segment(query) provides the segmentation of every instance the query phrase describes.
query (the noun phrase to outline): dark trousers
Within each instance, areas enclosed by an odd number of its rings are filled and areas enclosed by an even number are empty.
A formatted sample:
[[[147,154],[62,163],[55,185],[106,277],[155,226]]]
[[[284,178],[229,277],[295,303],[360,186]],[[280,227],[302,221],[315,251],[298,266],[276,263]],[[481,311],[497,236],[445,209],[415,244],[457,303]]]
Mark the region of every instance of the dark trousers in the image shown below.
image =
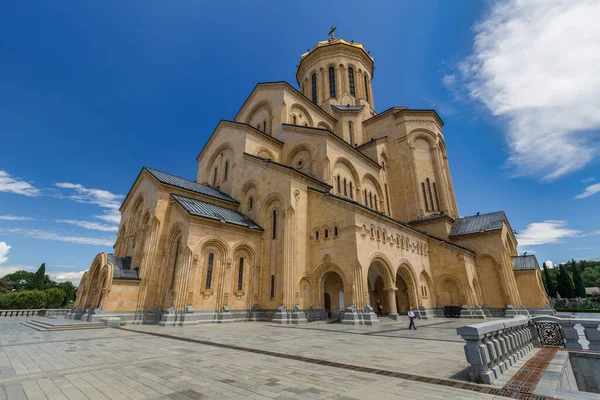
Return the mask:
[[[414,328],[416,331],[416,327],[414,323],[414,317],[409,317],[410,321],[409,328],[409,330]]]
[[[378,316],[382,316],[382,308],[378,308],[378,314],[377,312]]]

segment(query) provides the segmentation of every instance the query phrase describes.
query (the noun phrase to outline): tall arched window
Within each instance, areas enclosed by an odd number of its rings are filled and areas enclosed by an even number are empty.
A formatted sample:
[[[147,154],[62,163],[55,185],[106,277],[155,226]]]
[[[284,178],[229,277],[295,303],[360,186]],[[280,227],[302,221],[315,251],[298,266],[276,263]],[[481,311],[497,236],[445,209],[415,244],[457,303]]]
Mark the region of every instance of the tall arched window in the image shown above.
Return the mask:
[[[176,274],[178,257],[180,244],[180,240],[179,239],[176,243],[175,248],[175,252],[173,260],[173,265],[172,269],[173,269],[171,282],[170,286],[171,290],[173,288]]]
[[[274,299],[275,295],[275,276],[273,275],[271,275],[270,286],[270,298],[273,299]]]
[[[213,186],[216,186],[218,174],[218,169],[216,166],[214,169]]]
[[[356,95],[355,91],[354,72],[353,68],[351,67],[348,68],[348,73],[349,89],[351,96],[355,96]]]
[[[373,199],[371,191],[369,194],[369,199],[370,207],[373,208]]]
[[[210,289],[211,287],[212,275],[213,271],[214,255],[213,253],[210,253],[208,257],[208,263],[206,276],[205,289]]]
[[[275,209],[273,209],[272,216],[272,239],[276,239],[277,227],[277,210]]]
[[[315,240],[319,240],[319,232],[317,229],[315,232]]]
[[[267,128],[267,121],[265,121],[267,120],[263,121],[263,132],[267,133],[265,132],[267,132],[266,126]]]
[[[242,256],[239,260],[238,280],[237,289],[239,291],[241,291],[243,287],[243,277],[244,263],[244,259]]]
[[[324,238],[327,239],[328,237],[328,229],[326,229],[328,228],[324,229]]]
[[[330,93],[330,97],[334,98],[336,97],[335,68],[332,66],[333,67],[329,67],[329,83]]]
[[[297,123],[297,118],[294,114],[292,117],[292,121],[293,125],[296,125]]]
[[[224,176],[223,180],[226,181],[228,178],[229,162],[230,161],[226,161],[225,163],[224,170]]]
[[[348,122],[349,126],[349,135],[350,143],[353,147],[354,145],[354,137],[353,126],[353,122],[351,121]]]
[[[385,195],[387,210],[388,215],[391,214],[390,208],[389,195],[388,188],[387,184],[384,184],[385,191]]]
[[[339,232],[338,233],[338,228],[336,225],[334,228],[334,237],[337,237]]]
[[[368,77],[365,73],[364,77],[365,91],[365,96],[367,103],[369,100],[369,94],[368,81]]]
[[[439,212],[440,210],[440,208],[438,195],[436,187],[436,183],[434,181],[433,185],[433,189],[436,202],[436,205]]]
[[[378,204],[377,195],[374,195],[374,200],[375,210],[378,210]]]
[[[430,201],[431,211],[435,211],[434,204],[431,187],[429,178],[426,178],[427,186],[428,193]]]
[[[354,193],[353,195],[354,190],[352,181],[349,182],[349,186],[350,198],[353,199],[354,199]]]
[[[347,182],[345,177],[343,183],[344,183],[343,187],[344,191],[344,196],[347,196]]]
[[[340,193],[341,193],[341,179],[339,175],[338,174],[336,182],[337,184],[337,192]]]
[[[318,100],[317,99],[317,78],[316,73],[313,73],[312,78],[312,102],[315,104],[317,104]]]
[[[366,188],[363,193],[364,195],[364,202],[366,206],[368,206],[367,195],[367,193]]]
[[[253,196],[250,196],[248,200],[248,210],[252,210],[253,208]]]
[[[421,184],[421,185],[424,202],[426,211],[429,211],[429,207],[428,203],[427,198],[425,187],[425,185],[422,181]]]

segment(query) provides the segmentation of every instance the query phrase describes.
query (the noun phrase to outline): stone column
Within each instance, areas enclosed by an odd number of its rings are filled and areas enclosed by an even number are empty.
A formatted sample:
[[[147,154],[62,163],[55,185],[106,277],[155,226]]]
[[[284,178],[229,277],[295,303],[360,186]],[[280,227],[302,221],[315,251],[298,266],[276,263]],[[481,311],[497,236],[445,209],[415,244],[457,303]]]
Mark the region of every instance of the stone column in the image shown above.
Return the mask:
[[[579,335],[577,331],[574,326],[576,324],[570,320],[562,322],[561,320],[560,324],[562,328],[563,332],[564,339],[566,339],[565,348],[570,349],[582,349],[582,345],[579,342]]]
[[[581,323],[584,328],[584,333],[586,338],[589,342],[589,350],[598,351],[600,350],[600,332],[598,329],[598,324],[599,323],[595,322],[590,323]]]
[[[174,301],[174,305],[177,311],[181,311],[185,310],[188,294],[188,287],[189,279],[191,271],[192,257],[192,252],[186,245],[184,252],[178,274],[177,275],[176,288],[176,292]]]
[[[336,82],[336,98],[338,98],[342,92],[342,84],[341,71],[339,66],[336,66],[335,68]]]
[[[396,302],[395,291],[396,293],[397,288],[393,287],[384,289],[386,291],[388,298],[389,316],[394,317],[398,316],[399,315],[397,311]]]
[[[320,72],[320,86],[321,86],[319,91],[321,94],[321,100],[319,101],[319,105],[323,103],[328,97],[326,81],[326,77],[327,71],[321,69]]]
[[[371,107],[374,111],[375,107],[374,104],[374,100],[372,86],[372,78],[369,82],[368,86],[369,88],[369,95]]]

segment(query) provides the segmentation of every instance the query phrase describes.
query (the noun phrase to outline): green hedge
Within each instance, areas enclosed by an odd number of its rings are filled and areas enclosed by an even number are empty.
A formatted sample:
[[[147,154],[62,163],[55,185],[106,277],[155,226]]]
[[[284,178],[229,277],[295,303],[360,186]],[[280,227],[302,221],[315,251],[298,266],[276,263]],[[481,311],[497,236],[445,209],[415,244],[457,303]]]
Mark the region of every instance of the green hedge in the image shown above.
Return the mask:
[[[33,309],[54,308],[58,308],[62,306],[66,296],[64,290],[57,288],[52,288],[44,291],[38,290],[15,291],[0,295],[0,309]]]
[[[556,308],[557,313],[558,312],[571,312],[590,313],[600,313],[600,308]]]

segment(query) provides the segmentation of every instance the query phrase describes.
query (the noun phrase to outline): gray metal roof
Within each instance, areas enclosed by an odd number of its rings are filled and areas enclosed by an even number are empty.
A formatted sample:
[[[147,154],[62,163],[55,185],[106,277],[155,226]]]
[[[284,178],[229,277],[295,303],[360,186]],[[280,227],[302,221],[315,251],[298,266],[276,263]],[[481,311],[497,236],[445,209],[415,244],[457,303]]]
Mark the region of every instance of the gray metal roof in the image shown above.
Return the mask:
[[[198,200],[177,195],[172,194],[171,196],[190,214],[196,216],[221,221],[225,223],[236,225],[262,231],[264,229],[261,227],[245,215],[234,210],[208,203]]]
[[[113,264],[114,268],[114,272],[113,279],[134,280],[139,280],[138,269],[132,270],[131,267],[131,257],[115,257],[114,254],[108,254],[107,257],[108,263]]]
[[[501,211],[460,218],[455,222],[449,235],[450,236],[455,236],[497,230],[502,228],[505,217],[505,213]]]
[[[240,203],[231,197],[215,188],[192,181],[148,167],[144,167],[149,173],[161,183],[177,187],[219,199],[238,204]]]
[[[513,270],[531,270],[540,269],[535,255],[525,255],[523,256],[512,256],[513,266]]]
[[[364,107],[364,105],[357,106],[353,106],[347,105],[348,106],[330,105],[333,106],[331,107],[340,111],[361,111]]]

